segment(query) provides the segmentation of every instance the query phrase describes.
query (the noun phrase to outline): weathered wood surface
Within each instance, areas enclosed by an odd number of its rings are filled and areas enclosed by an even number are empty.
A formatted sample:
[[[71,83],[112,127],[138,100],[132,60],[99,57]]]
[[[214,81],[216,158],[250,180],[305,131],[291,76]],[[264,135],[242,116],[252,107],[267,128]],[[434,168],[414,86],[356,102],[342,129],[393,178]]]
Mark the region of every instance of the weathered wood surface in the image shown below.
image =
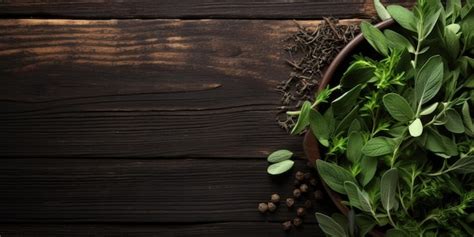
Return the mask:
[[[113,0],[107,1],[91,0],[59,1],[37,0],[13,0],[0,1],[0,16],[8,18],[18,17],[69,18],[120,18],[205,18],[276,19],[316,19],[328,16],[333,16],[341,18],[368,18],[375,14],[372,0],[300,0],[296,1],[278,0],[227,0],[223,1],[205,0],[183,0],[179,1],[173,0],[143,0],[127,1]],[[411,7],[413,0],[385,0],[385,4],[400,4]]]
[[[73,159],[15,158],[17,159],[2,159],[0,169],[0,222],[35,222],[110,223],[117,222],[150,223],[175,223],[246,222],[262,222],[267,221],[278,222],[294,218],[296,213],[283,206],[284,198],[292,196],[293,179],[289,175],[275,179],[265,174],[267,163],[261,160],[197,159]],[[256,209],[258,203],[268,201],[274,191],[282,196],[282,206],[273,215],[261,215]],[[327,199],[314,204],[315,208],[305,216],[306,223],[315,223],[314,211],[330,212],[334,209]],[[305,170],[304,161],[298,161],[295,170]],[[303,205],[301,200],[297,205]]]
[[[302,227],[287,233],[282,232],[279,223],[259,222],[227,222],[225,223],[199,224],[182,224],[178,225],[174,224],[109,224],[7,224],[0,224],[0,232],[1,236],[16,237],[62,237],[66,236],[71,237],[97,236],[118,237],[130,236],[131,237],[194,237],[198,236],[213,237],[240,237],[244,236],[251,237],[299,236],[324,236],[315,224],[307,224]]]
[[[287,148],[301,154],[301,138],[288,136],[275,122],[280,96],[275,90],[277,84],[287,78],[291,69],[285,63],[284,41],[289,33],[296,30],[295,23],[290,21],[232,20],[30,20],[0,20],[0,107],[2,111],[0,115],[0,156],[49,157],[204,157],[264,157],[273,150]],[[306,25],[317,24],[317,21],[299,21]]]

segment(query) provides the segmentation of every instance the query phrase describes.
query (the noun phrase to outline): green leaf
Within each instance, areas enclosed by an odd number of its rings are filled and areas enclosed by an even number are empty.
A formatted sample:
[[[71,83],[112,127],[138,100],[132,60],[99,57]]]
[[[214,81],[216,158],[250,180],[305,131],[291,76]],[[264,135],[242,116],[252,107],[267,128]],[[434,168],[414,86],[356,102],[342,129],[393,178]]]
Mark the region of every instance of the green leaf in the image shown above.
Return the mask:
[[[386,137],[376,137],[371,139],[366,143],[362,149],[362,153],[368,156],[380,156],[393,153],[394,149],[394,141]]]
[[[343,227],[340,225],[330,217],[321,213],[316,213],[315,215],[319,225],[322,231],[323,230],[328,236],[335,237],[347,237],[346,233]]]
[[[375,50],[381,54],[385,56],[389,55],[387,43],[386,39],[383,33],[377,28],[369,23],[364,21],[360,24],[361,31],[364,37]]]
[[[331,104],[332,107],[336,118],[343,118],[347,113],[351,111],[356,104],[357,99],[359,96],[361,89],[361,85],[359,85],[346,92],[334,100]]]
[[[293,167],[294,163],[294,161],[290,160],[286,160],[270,165],[267,169],[268,174],[274,175],[278,175],[283,173],[289,170]]]
[[[339,123],[336,129],[335,130],[334,134],[338,134],[348,128],[354,120],[355,119],[357,118],[359,110],[359,106],[357,104]]]
[[[415,115],[414,111],[412,109],[407,101],[401,96],[395,93],[387,93],[383,98],[383,102],[385,107],[391,116],[395,119],[401,122],[407,122],[413,119]]]
[[[465,44],[465,46],[467,50],[472,48],[473,46],[474,48],[474,8],[471,8],[467,15],[464,16],[461,22],[461,28],[462,34],[464,38]]]
[[[335,164],[331,163],[321,160],[317,160],[316,165],[318,171],[321,177],[328,186],[333,190],[337,192],[342,194],[346,194],[344,186],[344,182],[348,181],[356,183],[355,179],[349,171]]]
[[[374,0],[374,4],[376,11],[378,15],[381,20],[386,20],[391,18],[390,14],[388,12],[381,2],[379,1],[381,0]]]
[[[372,230],[375,227],[376,223],[373,218],[363,214],[357,214],[356,217],[356,224],[358,225],[359,229],[360,236],[367,236],[367,235],[371,229]]]
[[[369,64],[362,60],[358,60],[356,61],[351,63],[349,67],[344,73],[341,79],[341,83],[340,83],[343,88],[352,88],[360,84],[364,84],[374,77],[374,74],[375,66]]]
[[[401,50],[405,50],[405,49],[412,53],[415,51],[414,47],[410,41],[407,38],[400,34],[392,30],[388,29],[384,30],[384,34],[386,37],[388,46],[392,48],[401,49]]]
[[[396,168],[391,168],[391,169],[387,171],[382,175],[380,187],[381,201],[384,208],[384,209],[388,211],[395,208],[396,207],[398,202],[396,198],[396,191],[398,184],[398,178],[399,180],[398,172]]]
[[[437,21],[441,12],[441,10],[438,10],[436,13],[432,14],[430,14],[424,19],[423,24],[423,35],[421,38],[421,39],[425,39],[431,32],[436,24]]]
[[[406,237],[407,235],[402,231],[398,229],[389,229],[386,233],[385,237]]]
[[[416,77],[415,84],[415,93],[417,101],[422,105],[423,104],[434,98],[439,91],[441,87],[442,83],[444,66],[442,60],[443,59],[439,56],[434,56],[429,59],[422,67],[418,73]]]
[[[440,153],[444,154],[448,156],[457,156],[458,154],[457,147],[456,143],[453,142],[453,140],[438,133],[436,130],[432,129],[428,129],[427,133],[426,143],[425,147],[429,150],[435,153]]]
[[[474,88],[474,74],[470,76],[469,77],[466,82],[464,86],[468,88]]]
[[[328,147],[329,145],[329,138],[331,134],[329,122],[317,111],[313,109],[310,113],[310,127],[312,132],[318,140],[323,146]]]
[[[358,193],[359,188],[358,187],[355,183],[348,181],[347,180],[344,184],[345,192],[346,190],[346,195],[348,196],[350,204],[353,207],[357,207],[355,208],[361,209]]]
[[[311,108],[312,104],[308,101],[305,101],[302,106],[300,114],[299,114],[297,122],[291,132],[291,134],[298,134],[302,132],[309,124],[310,120],[309,121],[309,117],[310,111],[313,109]]]
[[[271,163],[275,163],[283,161],[291,158],[293,154],[291,151],[287,150],[278,150],[272,153],[268,156],[267,161]]]
[[[372,204],[371,203],[370,198],[368,193],[362,190],[359,190],[358,188],[358,194],[360,206],[361,210],[367,212],[372,212],[373,210]]]
[[[364,138],[361,132],[354,132],[349,135],[347,144],[346,153],[347,159],[351,161],[354,164],[358,163],[360,160],[362,156],[361,147],[363,147],[364,143]]]
[[[421,116],[428,115],[434,112],[438,106],[439,104],[440,103],[436,102],[434,103],[421,111],[420,114]]]
[[[463,121],[461,117],[457,111],[453,109],[449,109],[446,113],[447,120],[445,124],[444,125],[448,131],[455,133],[464,133],[464,126]]]
[[[468,157],[461,158],[456,161],[453,165],[448,168],[449,171],[455,171],[456,173],[465,174],[469,174],[474,173],[474,156],[466,156]]]
[[[400,25],[404,28],[413,32],[417,32],[416,26],[417,20],[417,19],[413,13],[409,10],[401,6],[396,5],[392,5],[387,7],[387,10],[394,20]]]
[[[410,124],[408,128],[409,128],[409,132],[412,137],[419,137],[423,132],[423,125],[420,119],[418,118],[417,118]]]
[[[445,39],[446,47],[448,50],[449,48],[448,52],[451,57],[453,60],[457,59],[460,49],[459,35],[458,35],[453,31],[457,29],[454,29],[456,25],[459,26],[458,24],[453,24],[452,27],[448,28],[449,26],[446,27],[444,41]]]
[[[467,101],[466,101],[463,103],[462,112],[465,128],[466,127],[469,131],[474,132],[474,125],[471,118],[470,113],[469,105]]]
[[[366,186],[372,180],[375,175],[377,168],[378,159],[376,157],[372,157],[368,156],[369,157],[363,157],[361,160],[361,172],[360,183],[364,186]]]

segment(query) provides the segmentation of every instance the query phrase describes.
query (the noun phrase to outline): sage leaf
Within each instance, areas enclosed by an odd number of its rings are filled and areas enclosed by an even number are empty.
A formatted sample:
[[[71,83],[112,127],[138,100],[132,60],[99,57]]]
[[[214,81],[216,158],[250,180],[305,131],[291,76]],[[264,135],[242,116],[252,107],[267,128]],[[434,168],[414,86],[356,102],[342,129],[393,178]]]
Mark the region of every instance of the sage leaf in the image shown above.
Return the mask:
[[[376,157],[366,156],[368,157],[363,157],[361,160],[361,168],[360,179],[359,179],[362,186],[366,186],[372,180],[375,175],[377,168],[378,159]]]
[[[343,227],[340,225],[330,217],[321,213],[316,213],[315,215],[319,225],[322,231],[323,230],[328,236],[335,237],[347,237],[346,233]]]
[[[367,156],[380,156],[389,154],[393,153],[394,149],[394,145],[393,140],[390,139],[386,137],[375,137],[371,139],[363,146],[362,151],[362,153],[366,155]]]
[[[384,31],[384,35],[386,36],[388,46],[392,48],[394,48],[404,50],[408,50],[408,52],[412,53],[415,51],[414,47],[410,41],[407,38],[400,34],[392,30],[388,29]]]
[[[302,106],[299,114],[298,119],[294,127],[291,132],[291,134],[298,134],[302,132],[309,124],[310,120],[309,117],[310,111],[313,109],[311,108],[312,104],[308,101],[305,101]]]
[[[361,132],[354,132],[349,135],[347,143],[346,155],[348,160],[349,160],[354,164],[358,163],[362,156],[361,146],[362,148],[364,144],[364,138]]]
[[[438,133],[435,129],[430,129],[427,131],[427,135],[425,147],[429,150],[436,154],[437,153],[441,153],[446,155],[447,157],[456,156],[458,155],[457,146],[455,142],[451,139]]]
[[[346,195],[348,196],[350,205],[359,209],[361,209],[358,193],[359,188],[358,187],[355,183],[348,181],[347,180],[344,184],[345,192],[346,190]]]
[[[423,30],[420,32],[423,32],[421,39],[425,39],[431,32],[436,24],[441,12],[441,10],[439,10],[435,13],[433,14],[429,14],[424,20],[423,23]]]
[[[404,28],[413,32],[417,32],[416,24],[417,20],[417,19],[413,13],[409,10],[401,6],[396,5],[392,5],[387,7],[387,10],[392,17],[398,24]]]
[[[470,76],[469,76],[464,86],[468,88],[474,88],[474,74]]]
[[[340,85],[344,88],[352,88],[360,84],[363,84],[367,82],[374,77],[374,75],[375,67],[366,63],[362,61],[358,60],[358,61],[353,62],[344,73],[341,79]]]
[[[271,163],[275,163],[283,161],[291,158],[293,154],[294,153],[288,150],[278,150],[272,153],[268,156],[267,161]]]
[[[440,56],[438,55],[430,58],[422,67],[418,73],[415,79],[415,93],[417,101],[419,101],[420,106],[427,102],[436,96],[440,89],[442,84],[444,65]]]
[[[331,123],[325,119],[323,115],[321,115],[318,111],[314,110],[313,109],[310,113],[310,128],[312,132],[318,140],[323,146],[328,147],[329,145],[329,138],[331,134],[330,127],[332,127],[328,124]]]
[[[369,23],[364,21],[360,24],[361,31],[364,37],[368,42],[376,51],[385,56],[388,56],[388,50],[387,41],[383,33],[377,28]]]
[[[355,218],[356,223],[359,228],[359,231],[360,235],[358,236],[366,236],[369,232],[371,230],[375,227],[376,224],[372,217],[362,214],[357,214]]]
[[[423,132],[423,125],[420,119],[418,118],[417,118],[410,124],[408,128],[409,130],[410,135],[413,137],[419,137]]]
[[[474,156],[466,156],[468,157],[461,158],[456,161],[453,165],[448,168],[449,171],[453,171],[457,173],[465,174],[469,174],[474,173]]]
[[[367,212],[373,212],[373,208],[368,193],[362,190],[362,191],[358,189],[358,194],[360,206],[361,210]]]
[[[335,134],[338,134],[348,128],[357,116],[359,111],[359,107],[357,104],[339,123],[337,127],[334,131]]]
[[[385,172],[382,176],[380,185],[380,189],[381,201],[384,208],[384,209],[388,211],[392,209],[397,206],[396,191],[398,185],[399,175],[398,177],[398,172],[396,168],[391,168],[391,169]]]
[[[346,194],[344,186],[344,182],[348,181],[356,183],[355,179],[349,171],[338,165],[321,160],[316,160],[316,166],[318,171],[321,177],[328,186],[333,190],[337,192],[342,194]]]
[[[470,132],[474,132],[474,127],[471,116],[470,117],[470,112],[469,105],[467,101],[466,100],[463,104],[462,111],[463,118],[465,126]]]
[[[445,124],[444,125],[448,131],[452,132],[453,133],[464,133],[464,126],[463,121],[461,117],[457,111],[453,109],[449,109],[446,113],[446,118],[447,120]]]
[[[384,6],[380,1],[381,0],[374,0],[374,4],[376,11],[378,15],[381,20],[386,20],[391,18],[390,14],[388,12]]]
[[[351,111],[356,104],[357,99],[359,96],[361,89],[361,85],[359,85],[346,92],[334,100],[331,104],[331,106],[335,114],[336,119],[337,118],[343,118],[347,113]]]
[[[407,122],[413,119],[415,115],[414,111],[412,109],[407,101],[401,96],[395,93],[387,93],[383,98],[383,103],[385,107],[391,116],[395,119],[401,122]]]
[[[439,104],[440,103],[436,102],[426,108],[420,112],[420,115],[423,116],[428,115],[434,112],[438,106]]]
[[[274,175],[278,175],[283,173],[289,170],[293,167],[294,163],[294,161],[290,160],[286,160],[270,165],[267,169],[268,174]]]

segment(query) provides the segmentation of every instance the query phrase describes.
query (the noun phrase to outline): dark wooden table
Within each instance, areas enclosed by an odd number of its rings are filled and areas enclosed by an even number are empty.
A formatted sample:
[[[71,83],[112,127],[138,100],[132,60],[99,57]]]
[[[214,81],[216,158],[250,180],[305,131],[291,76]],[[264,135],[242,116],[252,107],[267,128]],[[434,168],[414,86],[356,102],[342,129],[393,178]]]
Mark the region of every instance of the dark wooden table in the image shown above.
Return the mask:
[[[260,215],[256,210],[257,203],[266,200],[272,191],[290,196],[290,179],[273,180],[266,173],[266,156],[275,149],[286,148],[295,151],[298,157],[297,168],[303,166],[301,138],[289,136],[275,124],[275,118],[280,96],[274,89],[279,82],[286,79],[291,69],[284,62],[283,40],[296,29],[293,19],[304,25],[316,25],[323,15],[347,18],[368,18],[375,15],[371,0],[339,0],[335,1],[231,0],[222,1],[168,0],[103,1],[87,0],[65,1],[30,0],[0,0],[0,156],[0,237],[24,236],[284,236],[279,224],[295,215],[281,207],[275,215]],[[323,236],[314,221],[313,213],[308,213],[304,227],[287,234],[294,236]],[[316,205],[315,211],[331,212],[334,208],[327,200]],[[411,1],[389,1],[404,4]]]

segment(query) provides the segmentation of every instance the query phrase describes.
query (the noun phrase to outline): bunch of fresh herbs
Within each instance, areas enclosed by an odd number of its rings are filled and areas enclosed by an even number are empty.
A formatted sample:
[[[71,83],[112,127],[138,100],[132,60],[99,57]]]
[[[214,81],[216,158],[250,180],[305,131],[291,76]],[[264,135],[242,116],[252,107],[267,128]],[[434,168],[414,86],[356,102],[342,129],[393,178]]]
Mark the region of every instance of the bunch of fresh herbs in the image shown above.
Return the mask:
[[[365,38],[378,54],[375,58],[357,54],[337,85],[332,85],[319,92],[313,102],[305,101],[300,111],[288,113],[299,117],[292,133],[297,134],[308,128],[317,138],[326,151],[324,159],[318,160],[316,166],[320,175],[329,188],[345,197],[344,204],[351,208],[348,219],[337,213],[331,217],[320,213],[315,214],[320,226],[329,236],[364,236],[376,226],[386,231],[386,236],[474,236],[474,210],[474,127],[471,109],[474,103],[474,1],[448,0],[444,6],[439,0],[418,0],[412,11],[395,5],[384,8],[379,1],[375,1],[378,12],[384,19],[390,16],[402,27],[382,31],[366,22],[362,22],[361,30]],[[292,166],[288,164],[280,172]]]

